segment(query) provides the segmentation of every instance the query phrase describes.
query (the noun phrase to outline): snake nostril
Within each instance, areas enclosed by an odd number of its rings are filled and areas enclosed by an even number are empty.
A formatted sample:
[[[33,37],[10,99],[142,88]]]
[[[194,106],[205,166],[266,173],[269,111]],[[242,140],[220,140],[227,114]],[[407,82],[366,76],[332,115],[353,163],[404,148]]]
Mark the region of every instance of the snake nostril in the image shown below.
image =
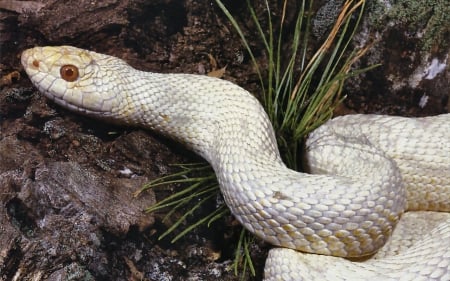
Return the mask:
[[[37,60],[33,60],[32,65],[37,68],[39,67],[39,61]]]

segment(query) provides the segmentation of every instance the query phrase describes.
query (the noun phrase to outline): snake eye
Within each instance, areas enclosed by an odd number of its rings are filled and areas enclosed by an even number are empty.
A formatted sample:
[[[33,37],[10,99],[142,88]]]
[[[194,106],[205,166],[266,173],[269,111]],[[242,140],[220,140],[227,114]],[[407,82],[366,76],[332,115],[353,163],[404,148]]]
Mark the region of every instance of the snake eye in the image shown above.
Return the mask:
[[[64,65],[60,68],[60,72],[61,78],[68,82],[72,82],[78,79],[79,75],[79,72],[77,67],[73,65]]]

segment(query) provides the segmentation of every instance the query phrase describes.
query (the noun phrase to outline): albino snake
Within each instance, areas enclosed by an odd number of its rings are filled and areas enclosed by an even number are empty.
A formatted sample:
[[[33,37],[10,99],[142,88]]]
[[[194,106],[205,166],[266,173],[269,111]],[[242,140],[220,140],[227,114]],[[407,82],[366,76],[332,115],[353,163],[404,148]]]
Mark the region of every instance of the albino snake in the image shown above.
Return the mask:
[[[265,280],[450,280],[450,114],[421,118],[408,118],[374,115],[350,115],[332,119],[310,134],[306,143],[306,154],[311,174],[301,173],[288,169],[281,160],[272,126],[260,103],[247,91],[230,82],[205,76],[185,74],[159,74],[136,70],[118,58],[68,46],[56,47],[38,47],[24,51],[20,59],[33,84],[47,97],[63,107],[94,117],[120,123],[152,129],[181,142],[207,160],[215,170],[225,200],[235,217],[250,231],[271,244],[282,247],[271,250],[265,268]],[[366,257],[358,261],[346,259],[342,257]]]

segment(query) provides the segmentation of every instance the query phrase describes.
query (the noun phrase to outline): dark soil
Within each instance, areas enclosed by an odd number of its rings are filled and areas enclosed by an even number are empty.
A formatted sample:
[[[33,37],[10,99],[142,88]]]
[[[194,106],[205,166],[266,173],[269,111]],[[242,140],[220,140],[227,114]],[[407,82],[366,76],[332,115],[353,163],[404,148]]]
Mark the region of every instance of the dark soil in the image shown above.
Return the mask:
[[[49,0],[41,2],[23,1],[0,2],[0,265],[0,280],[107,280],[238,280],[231,267],[240,227],[230,214],[208,227],[199,227],[176,243],[170,243],[170,239],[157,239],[171,224],[162,222],[163,213],[147,214],[142,210],[172,193],[178,186],[165,187],[134,198],[133,193],[150,180],[177,170],[169,164],[197,162],[201,159],[174,142],[140,129],[118,127],[76,115],[49,102],[33,88],[22,68],[19,58],[22,50],[39,45],[72,45],[120,57],[139,69],[157,72],[178,72],[204,74],[226,66],[224,77],[259,95],[259,80],[235,30],[213,1],[176,0],[136,1],[61,1]],[[412,43],[402,45],[386,40],[382,50],[375,48],[359,63],[358,67],[381,61],[383,65],[375,70],[350,80],[343,92],[348,96],[339,114],[349,112],[376,113],[417,116],[448,112],[448,93],[442,93],[442,89],[449,89],[447,73],[436,80],[422,82],[416,88],[402,87],[393,93],[389,75],[409,74],[418,60]],[[263,44],[258,38],[244,1],[225,1],[231,13],[236,16],[255,51],[256,58],[261,66],[267,65]],[[244,280],[261,280],[268,245],[259,241],[251,248],[257,273],[256,277],[245,276]],[[286,24],[292,26],[297,8],[296,1],[291,1]],[[211,202],[196,212],[196,217],[216,209],[216,202]],[[275,20],[279,15],[280,6],[271,0]],[[423,94],[430,97],[425,108],[418,105]],[[264,6],[256,3],[255,10],[264,19]],[[386,31],[384,39],[394,35]],[[191,217],[185,226],[197,219]]]

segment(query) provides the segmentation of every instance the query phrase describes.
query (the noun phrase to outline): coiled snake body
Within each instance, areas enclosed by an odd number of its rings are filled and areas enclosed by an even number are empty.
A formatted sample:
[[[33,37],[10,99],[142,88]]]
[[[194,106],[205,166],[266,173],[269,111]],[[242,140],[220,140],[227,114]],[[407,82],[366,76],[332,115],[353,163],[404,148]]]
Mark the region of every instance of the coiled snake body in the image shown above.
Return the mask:
[[[271,123],[258,101],[245,90],[230,82],[205,76],[184,74],[162,74],[139,71],[117,58],[67,46],[55,47],[38,47],[24,51],[21,62],[34,85],[51,100],[64,107],[87,115],[120,123],[152,129],[179,141],[206,159],[215,170],[225,201],[237,219],[251,232],[279,248],[272,249],[266,262],[265,275],[266,280],[374,280],[418,280],[423,279],[450,280],[450,114],[421,118],[408,118],[374,115],[351,115],[332,119],[309,135],[306,145],[306,153],[311,174],[301,173],[288,169],[281,160]],[[365,261],[351,261],[342,257],[363,257],[373,255]]]

